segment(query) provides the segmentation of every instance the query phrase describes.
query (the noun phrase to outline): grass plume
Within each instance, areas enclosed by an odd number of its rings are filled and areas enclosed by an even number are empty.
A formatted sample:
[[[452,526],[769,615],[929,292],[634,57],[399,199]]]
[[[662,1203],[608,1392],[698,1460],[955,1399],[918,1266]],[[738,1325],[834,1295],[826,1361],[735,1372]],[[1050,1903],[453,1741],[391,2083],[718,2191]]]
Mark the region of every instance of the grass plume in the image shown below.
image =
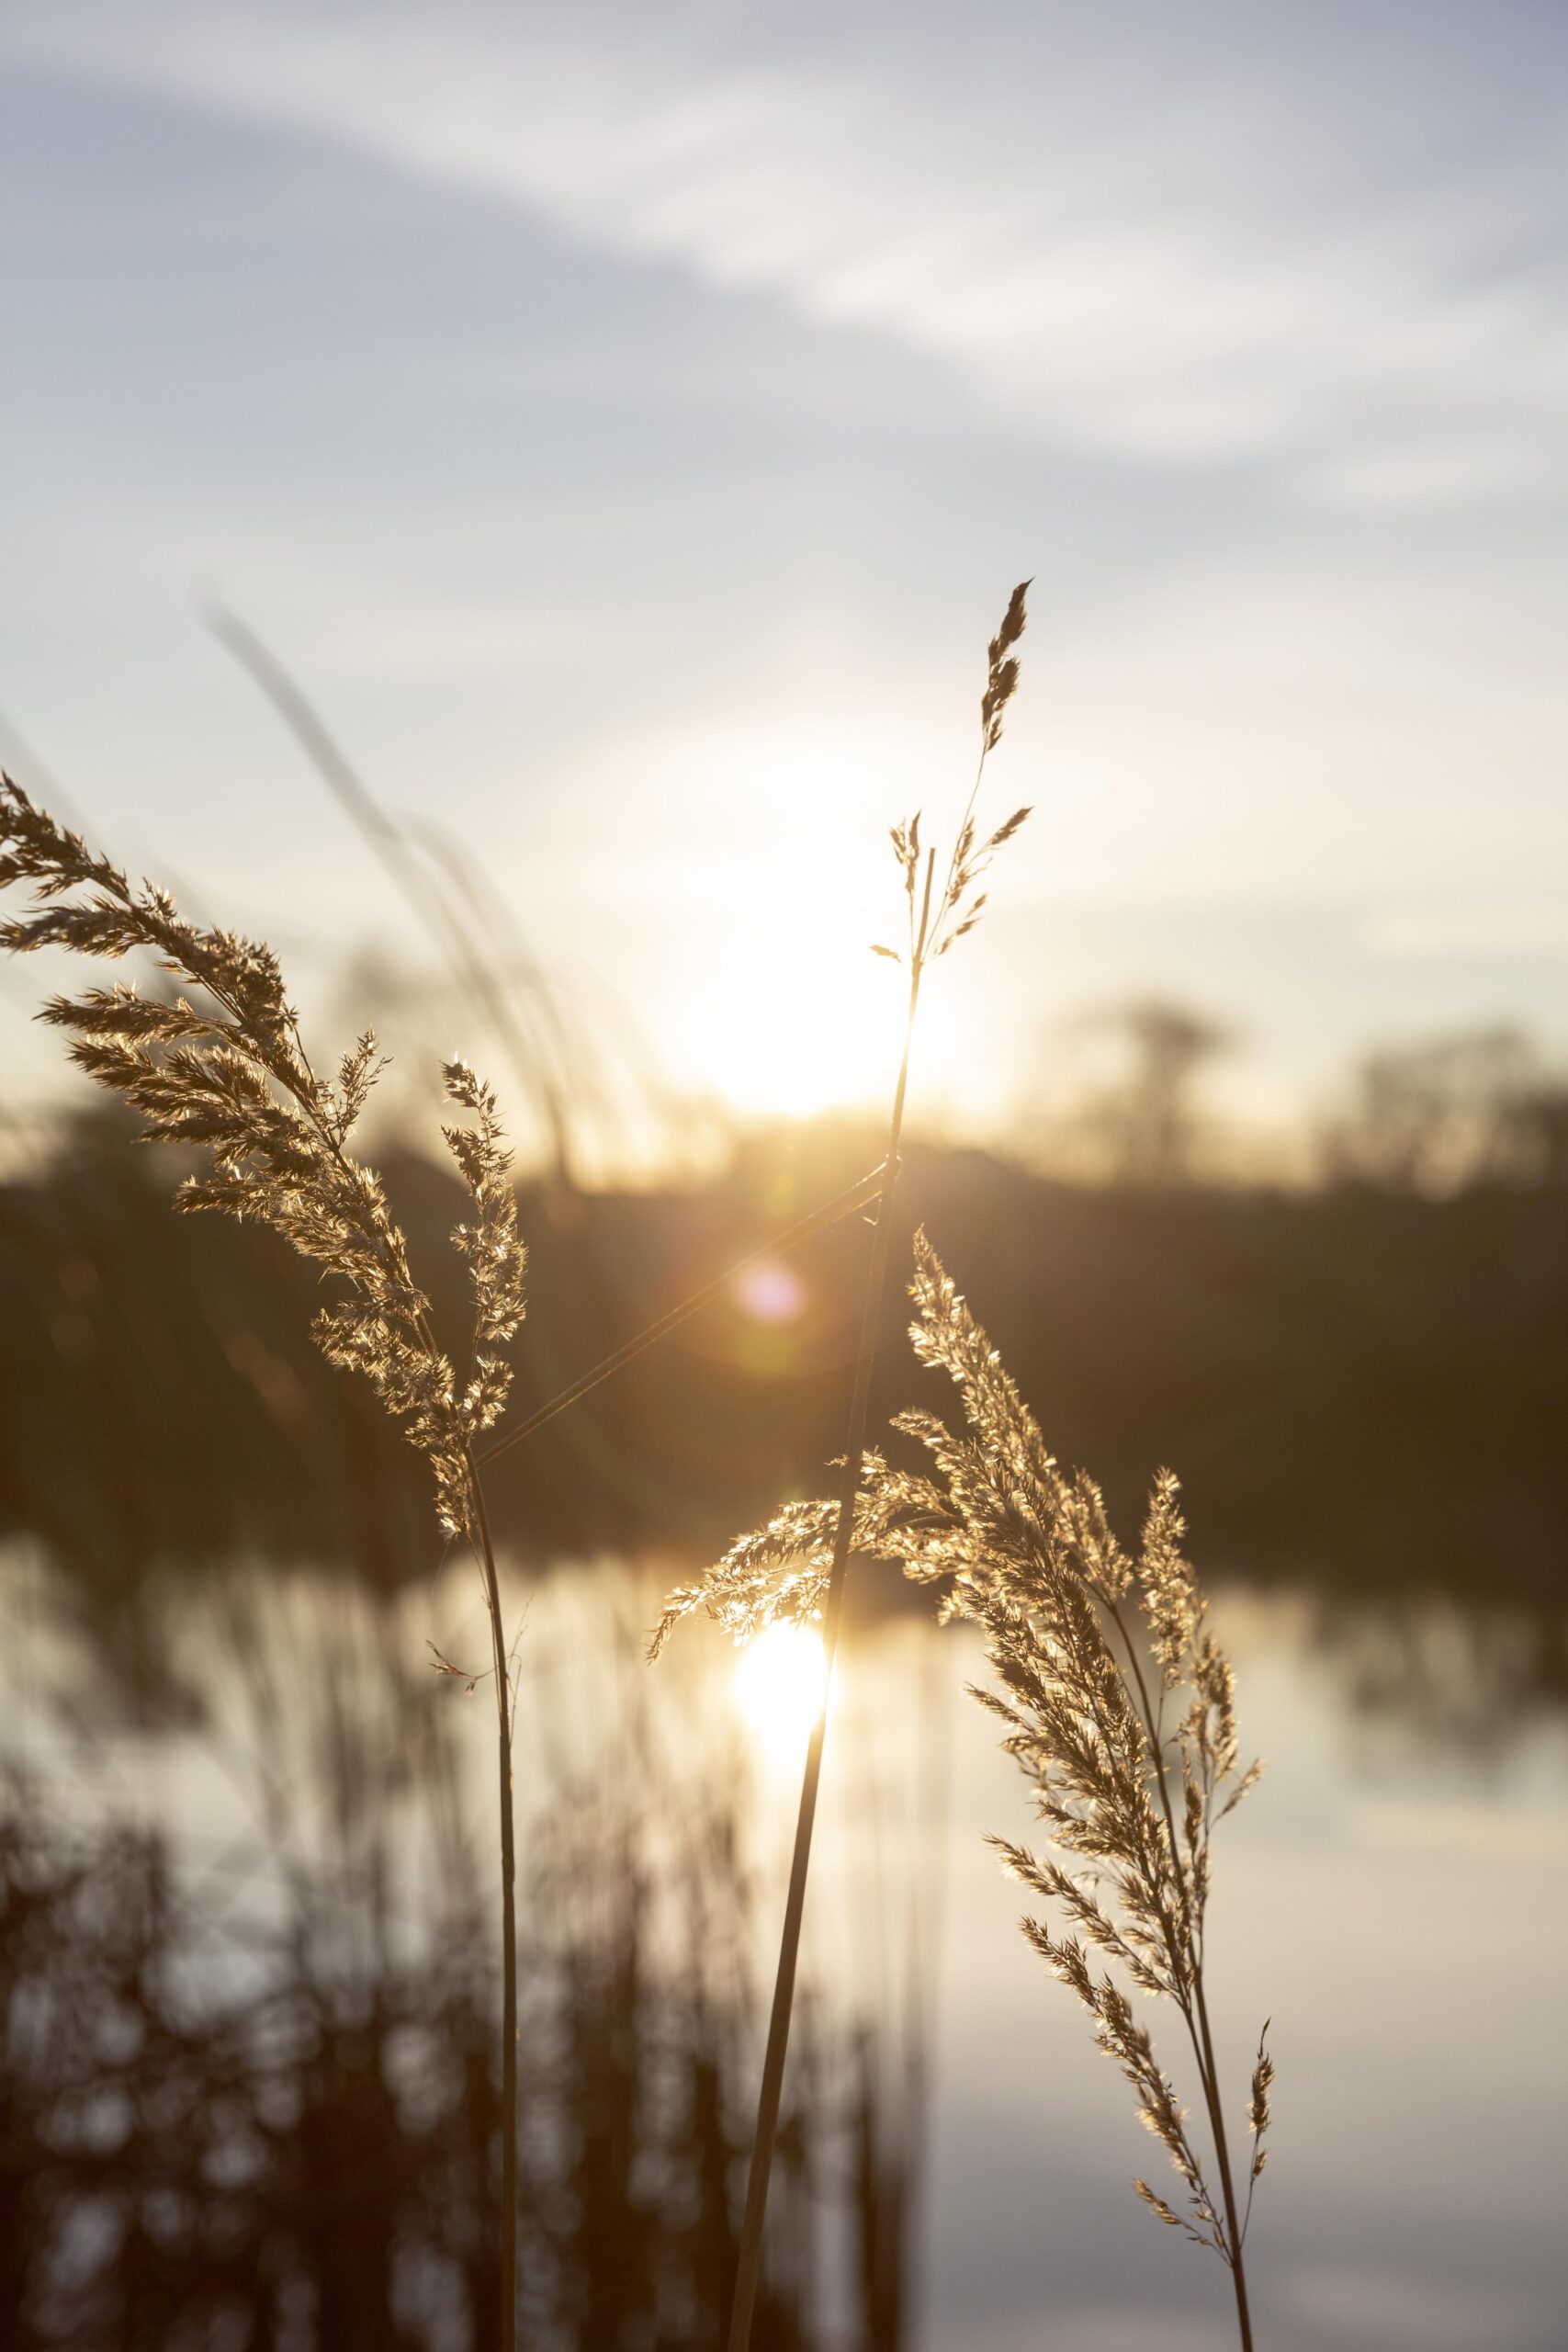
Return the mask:
[[[923,1235],[917,1236],[911,1337],[920,1361],[948,1374],[962,1393],[963,1430],[923,1410],[898,1415],[894,1426],[926,1448],[931,1474],[908,1472],[869,1452],[856,1503],[853,1544],[861,1554],[897,1558],[912,1579],[944,1587],[943,1612],[980,1627],[996,1685],[974,1693],[1004,1724],[1004,1747],[1029,1779],[1045,1838],[1062,1859],[993,1838],[1007,1870],[1058,1915],[1055,1928],[1031,1915],[1021,1924],[1031,1944],[1091,2014],[1095,2040],[1131,2084],[1141,2119],[1167,2153],[1179,2187],[1166,2198],[1140,2177],[1134,2188],[1161,2221],[1218,2254],[1232,2274],[1242,2346],[1253,2344],[1243,2255],[1253,2190],[1264,2168],[1274,2065],[1260,2036],[1247,2111],[1251,2145],[1244,2184],[1234,2170],[1206,1996],[1205,1969],[1212,1831],[1255,1786],[1260,1766],[1240,1764],[1232,1666],[1206,1624],[1206,1600],[1186,1554],[1177,1481],[1159,1474],[1136,1556],[1119,1544],[1094,1481],[1059,1467],[999,1357]],[[701,1584],[672,1595],[663,1628],[700,1606],[741,1640],[779,1618],[815,1618],[830,1587],[835,1507],[827,1501],[789,1504],[765,1529],[737,1543]],[[1186,2030],[1206,2118],[1216,2186],[1176,2088],[1119,1977],[1139,1996],[1173,2004]]]
[[[923,1411],[900,1416],[898,1425],[927,1447],[935,1478],[881,1480],[886,1534],[917,1577],[952,1577],[947,1609],[979,1624],[997,1687],[975,1694],[1004,1724],[1004,1747],[1029,1779],[1044,1836],[1064,1861],[1001,1838],[992,1840],[1011,1874],[1058,1912],[1058,1928],[1028,1916],[1022,1929],[1046,1963],[1092,2015],[1095,2040],[1131,2084],[1141,2119],[1165,2150],[1179,2185],[1174,2204],[1140,2178],[1134,2188],[1161,2221],[1217,2253],[1232,2272],[1242,2346],[1252,2346],[1243,2252],[1253,2188],[1263,2168],[1273,2067],[1261,2037],[1247,2110],[1252,2143],[1244,2203],[1235,2177],[1208,2010],[1204,1969],[1213,1830],[1254,1787],[1262,1767],[1240,1762],[1232,1666],[1206,1623],[1207,1601],[1185,1552],[1178,1482],[1168,1470],[1156,1477],[1137,1555],[1121,1547],[1093,1480],[1060,1469],[991,1344],[923,1235],[917,1237],[912,1337],[918,1355],[959,1385],[966,1427],[961,1437]],[[1218,2178],[1216,2196],[1178,2094],[1117,1977],[1093,1966],[1091,1953],[1118,1971],[1137,1994],[1171,2002],[1181,2017],[1199,2081]]]
[[[31,885],[32,910],[0,925],[0,945],[21,954],[51,947],[113,961],[141,951],[195,995],[149,996],[123,983],[49,1000],[40,1017],[69,1033],[72,1060],[141,1115],[144,1137],[204,1151],[209,1166],[180,1186],[176,1207],[217,1212],[269,1227],[342,1285],[313,1324],[316,1340],[331,1362],[361,1374],[430,1464],[438,1515],[449,1536],[468,1542],[481,1570],[491,1628],[497,1719],[503,1935],[502,2346],[513,2352],[516,2310],[516,1920],[511,1756],[513,1690],[497,1573],[474,1449],[505,1408],[513,1375],[504,1351],[524,1317],[525,1252],[519,1238],[507,1150],[493,1091],[462,1061],[444,1067],[446,1097],[472,1121],[442,1129],[472,1204],[452,1238],[468,1266],[473,1313],[470,1361],[460,1377],[442,1347],[378,1177],[347,1148],[380,1069],[374,1033],[365,1032],[331,1078],[316,1074],[273,950],[235,933],[189,923],[167,892],[128,876],[30,800],[8,777],[0,777],[0,885]]]

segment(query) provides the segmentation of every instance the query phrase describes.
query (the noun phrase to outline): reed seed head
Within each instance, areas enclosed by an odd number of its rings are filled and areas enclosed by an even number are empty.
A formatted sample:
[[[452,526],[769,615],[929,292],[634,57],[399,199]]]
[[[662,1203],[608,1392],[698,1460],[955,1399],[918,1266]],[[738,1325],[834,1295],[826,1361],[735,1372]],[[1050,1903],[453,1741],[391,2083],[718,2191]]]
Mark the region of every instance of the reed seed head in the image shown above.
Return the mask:
[[[1026,623],[1026,581],[1014,589],[1000,627],[987,647],[987,681],[981,707],[981,754],[968,805],[953,848],[944,882],[932,903],[935,855],[929,848],[922,856],[919,813],[890,829],[890,839],[902,876],[907,904],[908,959],[912,979],[976,926],[987,903],[987,893],[973,890],[996,852],[1012,839],[1032,811],[1028,806],[1017,809],[982,842],[978,841],[974,811],[987,757],[1000,741],[1003,714],[1018,685],[1019,660],[1010,650],[1021,638]],[[907,955],[877,944],[871,952],[901,964]],[[927,878],[922,890],[919,876],[923,862]]]
[[[443,1072],[447,1098],[474,1115],[474,1125],[443,1130],[474,1207],[453,1238],[468,1262],[475,1306],[474,1360],[462,1388],[434,1335],[429,1300],[412,1276],[404,1236],[391,1216],[378,1176],[346,1148],[382,1066],[373,1033],[365,1032],[332,1078],[319,1078],[308,1057],[276,956],[266,944],[186,922],[167,892],[128,877],[0,775],[0,885],[31,883],[33,910],[0,925],[0,944],[18,954],[52,946],[114,960],[141,950],[194,996],[147,997],[124,983],[48,1001],[40,1018],[71,1033],[70,1057],[141,1115],[142,1137],[201,1148],[209,1169],[183,1182],[175,1202],[182,1211],[211,1210],[267,1227],[344,1284],[344,1294],[316,1316],[313,1335],[331,1362],[361,1373],[433,1467],[439,1516],[449,1533],[473,1533],[470,1445],[504,1408],[512,1374],[500,1351],[524,1317],[524,1259],[495,1098],[463,1063]]]
[[[1259,1767],[1239,1768],[1232,1667],[1206,1625],[1206,1600],[1186,1553],[1178,1481],[1167,1470],[1157,1475],[1138,1554],[1122,1548],[1093,1480],[1060,1467],[989,1340],[922,1233],[916,1237],[911,1340],[921,1362],[948,1375],[959,1392],[961,1428],[924,1410],[901,1413],[893,1425],[925,1449],[929,1476],[866,1453],[852,1529],[856,1553],[898,1560],[908,1577],[944,1587],[943,1614],[969,1619],[982,1631],[992,1680],[972,1693],[1001,1724],[1004,1747],[1026,1776],[1048,1853],[993,1838],[1006,1871],[1066,1920],[1065,1935],[1032,1915],[1021,1923],[1032,1946],[1091,2015],[1095,2041],[1130,2082],[1141,2120],[1164,2147],[1183,2187],[1178,2211],[1140,2182],[1136,2191],[1163,2220],[1235,2264],[1242,2233],[1211,2193],[1187,2114],[1117,1979],[1090,1967],[1095,1953],[1143,1996],[1173,2002],[1197,2034],[1213,1827],[1254,1786]],[[685,1613],[702,1607],[741,1641],[778,1616],[815,1614],[828,1588],[837,1505],[793,1503],[757,1535],[741,1538],[699,1583],[671,1593],[654,1648]],[[1267,2126],[1272,2064],[1260,2044],[1249,2110],[1256,2141]]]
[[[1014,588],[998,630],[987,646],[987,683],[981,703],[982,732],[985,751],[994,749],[1000,739],[1003,715],[1019,682],[1019,662],[1010,650],[1021,639],[1026,624],[1026,592],[1032,582],[1026,580]]]

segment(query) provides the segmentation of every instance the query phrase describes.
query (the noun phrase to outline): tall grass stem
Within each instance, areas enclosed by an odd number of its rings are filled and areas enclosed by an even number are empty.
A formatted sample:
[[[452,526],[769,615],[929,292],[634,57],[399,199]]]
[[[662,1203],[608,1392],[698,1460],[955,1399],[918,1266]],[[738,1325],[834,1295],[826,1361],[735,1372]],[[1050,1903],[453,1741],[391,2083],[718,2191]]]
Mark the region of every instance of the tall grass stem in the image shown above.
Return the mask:
[[[487,1510],[477,1467],[470,1467],[470,1487],[490,1623],[494,1667],[497,1721],[503,1985],[502,1989],[502,2301],[501,2352],[515,2352],[517,2311],[518,2175],[519,2119],[514,1813],[512,1764],[512,1690],[501,1595]]]
[[[748,2352],[761,2265],[767,2199],[779,2117],[826,1732],[828,1702],[840,1632],[843,1595],[868,1424],[871,1384],[886,1290],[894,1203],[915,1025],[923,968],[919,952],[912,957],[903,1048],[891,1110],[880,1195],[868,1269],[822,1633],[825,1661],[823,1701],[811,1729],[804,1770],[748,2185],[728,2340],[728,2352]],[[919,944],[927,935],[934,861],[928,856]]]
[[[560,1089],[551,1070],[545,1041],[529,1042],[518,1023],[505,974],[492,967],[476,944],[474,927],[452,907],[401,829],[352,763],[299,684],[279,658],[241,616],[214,597],[203,608],[209,631],[268,700],[329,790],[355,825],[441,955],[458,993],[474,1006],[503,1046],[521,1092],[537,1101],[549,1138],[549,1179],[557,1195],[570,1195],[574,1189],[569,1124]],[[536,1010],[550,1021],[547,993],[536,978]]]
[[[1194,1954],[1191,2002],[1186,2006],[1186,2022],[1202,2091],[1220,2177],[1230,2250],[1228,2258],[1236,2304],[1241,2352],[1254,2352],[1243,2256],[1244,2224],[1240,2228],[1206,1998],[1201,1935],[1195,1932],[1190,1904],[1183,1895],[1184,1926]],[[1161,1716],[1152,1701],[1141,1655],[1118,1607],[1112,1605],[1108,1612],[1126,1649],[1134,1681],[1138,1705],[1146,1731],[1166,1826],[1173,1852],[1179,1850],[1177,1821],[1170,1792]]]

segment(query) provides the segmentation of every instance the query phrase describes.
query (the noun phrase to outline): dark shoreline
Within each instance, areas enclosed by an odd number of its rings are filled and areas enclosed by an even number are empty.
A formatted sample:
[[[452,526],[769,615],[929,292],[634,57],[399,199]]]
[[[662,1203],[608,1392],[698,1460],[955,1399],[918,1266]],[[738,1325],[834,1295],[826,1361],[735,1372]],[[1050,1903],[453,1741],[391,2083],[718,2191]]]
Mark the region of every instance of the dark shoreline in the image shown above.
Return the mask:
[[[1423,1590],[1551,1611],[1563,1604],[1568,1452],[1562,1440],[1568,1340],[1568,1216],[1559,1189],[1479,1189],[1442,1202],[1348,1187],[1307,1193],[1074,1188],[975,1151],[916,1148],[901,1192],[902,1224],[924,1223],[1012,1366],[1056,1453],[1099,1476],[1128,1535],[1135,1532],[1148,1476],[1167,1461],[1182,1476],[1195,1549],[1208,1574],[1381,1595]],[[367,1391],[321,1361],[307,1334],[322,1293],[311,1273],[264,1234],[169,1213],[170,1166],[95,1121],[38,1177],[0,1187],[0,1532],[37,1538],[89,1595],[123,1597],[146,1574],[246,1552],[343,1564],[381,1588],[426,1572],[439,1545],[418,1462],[386,1428]],[[490,1483],[500,1540],[527,1561],[608,1549],[707,1553],[787,1496],[817,1491],[836,1442],[864,1223],[854,1216],[793,1261],[797,1310],[771,1321],[729,1295],[493,1468]],[[843,1131],[801,1130],[780,1150],[748,1152],[701,1190],[584,1194],[563,1214],[533,1187],[521,1196],[531,1260],[514,1411],[539,1402],[684,1294],[864,1170],[875,1151]],[[451,1332],[462,1330],[459,1271],[445,1235],[460,1212],[456,1186],[430,1161],[400,1150],[382,1161],[419,1270]],[[878,1375],[875,1419],[917,1400],[944,1410],[948,1398],[910,1359],[895,1301]]]

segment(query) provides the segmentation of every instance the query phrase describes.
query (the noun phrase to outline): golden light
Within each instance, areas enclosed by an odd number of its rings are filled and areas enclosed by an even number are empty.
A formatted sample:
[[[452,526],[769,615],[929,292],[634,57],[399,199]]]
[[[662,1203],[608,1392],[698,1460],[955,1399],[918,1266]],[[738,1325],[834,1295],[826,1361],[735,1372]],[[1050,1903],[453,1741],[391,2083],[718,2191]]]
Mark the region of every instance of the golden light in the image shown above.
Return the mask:
[[[684,811],[686,822],[678,866],[658,878],[664,903],[686,910],[694,948],[672,995],[667,1046],[687,1080],[745,1115],[797,1117],[881,1102],[901,1031],[903,976],[870,953],[870,942],[898,931],[905,905],[886,840],[887,826],[913,793],[926,746],[892,725],[882,707],[800,713],[774,707],[637,746],[635,765],[643,793]]]
[[[688,1013],[685,1054],[705,1085],[734,1109],[752,1115],[806,1117],[830,1108],[857,1107],[879,1100],[897,1038],[900,1002],[897,974],[873,957],[859,934],[868,928],[864,909],[852,906],[829,919],[804,922],[784,903],[769,902],[752,910],[745,934],[745,964],[723,989],[705,988]],[[802,889],[811,888],[810,875],[801,876]]]
[[[884,1111],[901,1046],[908,976],[871,951],[874,942],[902,948],[908,911],[887,836],[893,821],[922,807],[933,840],[957,820],[966,790],[967,750],[955,769],[941,732],[908,719],[909,678],[861,679],[863,698],[825,705],[807,683],[747,710],[728,702],[603,745],[570,775],[574,797],[611,815],[574,887],[626,909],[630,961],[615,983],[656,1030],[659,1055],[682,1090],[749,1119],[807,1118],[827,1111]],[[978,1058],[982,1089],[989,1091],[973,1016],[955,1017],[947,974],[922,1013],[919,1064],[926,1102],[973,1091]],[[660,941],[646,968],[640,963],[652,914]],[[997,1048],[1005,1090],[1016,1085],[1011,1061]]]
[[[780,1623],[769,1626],[745,1648],[736,1667],[732,1684],[735,1701],[770,1761],[780,1766],[797,1762],[824,1703],[827,1683],[826,1657],[821,1636],[812,1628]]]

